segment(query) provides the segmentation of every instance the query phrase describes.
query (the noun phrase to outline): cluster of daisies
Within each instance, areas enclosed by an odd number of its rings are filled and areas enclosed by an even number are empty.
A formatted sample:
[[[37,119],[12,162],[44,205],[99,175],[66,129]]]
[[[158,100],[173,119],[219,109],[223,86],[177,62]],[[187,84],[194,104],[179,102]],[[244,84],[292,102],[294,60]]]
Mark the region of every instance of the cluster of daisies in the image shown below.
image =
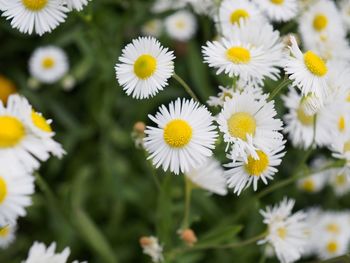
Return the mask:
[[[238,195],[251,185],[256,191],[260,180],[265,184],[274,177],[285,153],[286,136],[292,145],[303,150],[322,148],[327,148],[333,158],[317,158],[310,166],[304,178],[298,181],[298,187],[311,192],[317,192],[328,182],[334,189],[336,195],[343,195],[349,191],[350,143],[350,95],[349,78],[350,48],[346,36],[350,23],[350,0],[339,1],[339,5],[329,0],[298,1],[294,0],[237,0],[207,1],[185,0],[179,1],[157,0],[151,11],[157,13],[176,11],[164,20],[152,20],[144,26],[143,33],[150,36],[137,38],[124,48],[115,69],[118,82],[127,94],[137,99],[151,98],[168,86],[171,76],[188,90],[182,79],[174,72],[174,52],[162,46],[153,36],[159,36],[163,23],[168,34],[178,41],[186,41],[185,34],[193,34],[195,27],[184,14],[189,17],[191,11],[211,18],[217,31],[215,40],[209,41],[202,47],[203,61],[216,71],[216,75],[224,75],[231,80],[229,85],[219,86],[217,95],[208,98],[207,105],[220,110],[216,116],[193,96],[191,100],[179,98],[169,104],[160,106],[157,113],[148,117],[156,126],[138,126],[138,134],[143,134],[138,144],[146,149],[155,167],[178,174],[182,173],[197,186],[217,194],[225,195],[229,187]],[[271,244],[275,254],[281,262],[294,262],[304,255],[316,254],[321,258],[328,258],[346,252],[348,245],[348,229],[335,231],[346,234],[332,235],[313,228],[314,222],[310,223],[306,212],[291,213],[295,201],[286,199],[278,205],[261,212],[268,227],[268,233],[259,244]],[[347,212],[338,213],[318,212],[319,221],[316,228],[322,228],[323,221],[350,220]],[[226,143],[225,150],[229,162],[223,166],[213,155],[214,148]],[[285,115],[280,119],[275,108],[274,99],[279,93],[286,109]],[[157,255],[163,251],[157,240],[153,238],[148,247]],[[266,80],[280,81],[271,88],[266,86]],[[290,25],[297,27],[297,33],[286,32]],[[323,234],[327,237],[325,243],[317,242]],[[332,167],[337,158],[340,165]],[[276,23],[281,27],[279,32],[275,27]],[[162,257],[153,257],[160,262]],[[342,221],[347,226],[350,222]]]
[[[10,0],[0,0],[0,11],[5,18],[11,21],[11,26],[23,33],[32,34],[33,32],[39,35],[43,35],[45,33],[50,32],[66,20],[68,13],[74,10],[81,11],[85,5],[87,5],[89,0]]]

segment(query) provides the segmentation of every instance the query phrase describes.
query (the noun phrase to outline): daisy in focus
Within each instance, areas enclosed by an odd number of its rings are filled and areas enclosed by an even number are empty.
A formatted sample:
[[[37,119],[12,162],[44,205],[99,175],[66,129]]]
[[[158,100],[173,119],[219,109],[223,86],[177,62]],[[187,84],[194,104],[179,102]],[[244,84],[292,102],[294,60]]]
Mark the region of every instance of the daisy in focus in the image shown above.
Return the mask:
[[[261,150],[256,150],[257,158],[253,157],[252,155],[248,156],[247,160],[245,162],[243,158],[239,158],[224,166],[230,169],[227,169],[224,174],[227,180],[228,186],[229,188],[233,188],[234,194],[240,195],[243,190],[253,185],[254,192],[258,187],[258,183],[260,179],[266,186],[268,184],[268,180],[273,180],[273,175],[278,171],[276,167],[279,166],[282,160],[280,159],[284,156],[285,152],[281,152],[284,148],[285,141],[280,141],[280,145],[274,149],[265,151]]]
[[[29,71],[32,77],[38,80],[43,83],[50,84],[54,83],[62,79],[69,69],[69,64],[67,56],[64,51],[60,48],[55,46],[48,46],[46,47],[42,47],[35,50],[32,55],[29,61]]]
[[[16,229],[17,227],[15,223],[7,223],[7,224],[1,227],[0,228],[0,248],[5,249],[13,243],[15,239],[15,235]]]
[[[213,193],[220,195],[227,195],[227,185],[226,180],[224,176],[224,170],[221,165],[216,159],[212,158],[208,158],[202,165],[195,169],[191,169],[190,171],[185,173],[185,175],[194,185]]]
[[[264,23],[263,24],[250,21],[252,22],[242,22],[239,26],[235,26],[233,31],[218,41],[209,42],[203,47],[202,51],[205,63],[209,64],[210,67],[217,69],[217,75],[224,73],[231,77],[239,77],[240,81],[252,86],[263,85],[264,78],[269,78],[273,80],[278,80],[280,69],[278,68],[283,66],[283,62],[285,58],[284,47],[278,31],[274,31],[271,25]]]
[[[184,10],[185,11],[179,11],[167,17],[164,22],[166,32],[172,39],[185,42],[189,40],[193,37],[196,32],[197,26],[196,18],[193,14],[189,12]]]
[[[2,16],[6,17],[9,20],[11,20],[11,26],[17,29],[21,32],[31,34],[34,32],[39,35],[43,35],[45,33],[50,32],[58,26],[59,24],[64,22],[66,18],[66,13],[70,10],[62,4],[62,0],[13,0],[9,1],[0,1],[0,10],[3,11]]]
[[[244,162],[247,162],[248,156],[252,156],[254,159],[258,159],[257,150],[268,151],[268,150],[277,149],[281,142],[283,137],[279,132],[282,128],[282,121],[276,118],[276,113],[273,101],[267,102],[265,96],[257,98],[248,93],[242,93],[229,100],[226,100],[220,113],[217,118],[220,131],[223,133],[224,141],[228,143],[227,148],[232,144],[231,157],[234,161],[238,157],[243,158]]]
[[[152,159],[153,163],[157,168],[161,166],[165,172],[169,170],[176,174],[189,172],[193,168],[195,169],[206,162],[207,158],[212,155],[212,149],[214,149],[217,136],[216,127],[213,123],[214,119],[205,106],[201,106],[198,102],[192,100],[178,99],[174,102],[170,102],[168,109],[163,105],[159,108],[159,112],[155,116],[149,115],[149,118],[159,127],[152,127],[148,126],[145,132],[146,136],[144,143],[145,149],[150,153],[149,159]]]
[[[296,41],[293,36],[291,39],[292,46],[290,47],[291,55],[286,63],[285,70],[291,80],[293,80],[293,85],[298,87],[301,91],[304,96],[311,94],[309,93],[314,94],[322,99],[326,98],[329,92],[327,84],[328,70],[327,64],[322,58],[312,51],[310,50],[304,53],[301,52]]]
[[[116,76],[119,83],[123,88],[128,96],[129,94],[134,98],[139,99],[143,99],[155,96],[158,92],[168,85],[168,80],[174,73],[174,63],[173,61],[175,58],[172,51],[168,51],[168,49],[161,46],[161,45],[157,39],[149,37],[141,37],[135,39],[123,49],[122,54],[119,58],[120,63],[116,64],[115,71],[116,69]]]
[[[254,0],[254,1],[261,10],[267,15],[270,20],[280,22],[284,22],[288,21],[292,19],[297,15],[298,11],[298,1],[296,0]]]
[[[263,244],[267,243],[272,245],[280,262],[285,263],[294,262],[300,259],[308,241],[307,233],[306,214],[301,211],[292,214],[292,210],[294,206],[295,202],[294,200],[285,198],[281,203],[272,207],[268,206],[265,211],[260,209],[261,214],[264,218],[263,222],[268,226],[268,235],[262,240],[260,240],[258,244]]]

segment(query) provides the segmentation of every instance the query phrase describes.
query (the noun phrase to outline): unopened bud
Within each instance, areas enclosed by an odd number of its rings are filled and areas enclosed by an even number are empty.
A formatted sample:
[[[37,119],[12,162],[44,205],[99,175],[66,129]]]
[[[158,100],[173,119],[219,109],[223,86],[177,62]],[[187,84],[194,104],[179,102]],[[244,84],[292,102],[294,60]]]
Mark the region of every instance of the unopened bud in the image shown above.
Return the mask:
[[[189,246],[193,246],[197,241],[197,238],[193,230],[191,229],[185,229],[180,232],[180,236],[183,241]]]
[[[5,77],[1,75],[0,76],[0,101],[1,101],[5,104],[6,104],[9,96],[16,93],[17,91],[15,85],[12,81]]]

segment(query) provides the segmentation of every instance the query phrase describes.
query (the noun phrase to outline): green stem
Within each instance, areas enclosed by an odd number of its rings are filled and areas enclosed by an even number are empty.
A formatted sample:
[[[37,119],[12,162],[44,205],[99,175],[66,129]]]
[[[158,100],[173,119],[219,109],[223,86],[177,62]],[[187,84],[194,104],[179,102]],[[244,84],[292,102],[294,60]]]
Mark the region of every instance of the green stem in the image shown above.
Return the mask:
[[[185,90],[195,101],[199,102],[199,99],[198,98],[188,84],[179,76],[175,73],[174,72],[173,77],[174,79],[179,82],[179,83]]]
[[[273,100],[275,96],[276,96],[280,93],[282,89],[292,83],[292,81],[290,79],[286,78],[271,92],[271,93],[268,99],[268,101],[269,101]]]
[[[192,184],[190,180],[185,176],[184,175],[185,185],[185,196],[184,213],[183,228],[185,229],[189,227],[189,219],[191,202],[192,186]]]
[[[147,155],[146,151],[144,151],[145,155],[144,154],[147,164],[148,168],[152,175],[152,178],[156,186],[158,191],[160,191],[161,187],[161,185],[159,179],[158,179],[156,170],[151,161],[152,160],[147,160]]]

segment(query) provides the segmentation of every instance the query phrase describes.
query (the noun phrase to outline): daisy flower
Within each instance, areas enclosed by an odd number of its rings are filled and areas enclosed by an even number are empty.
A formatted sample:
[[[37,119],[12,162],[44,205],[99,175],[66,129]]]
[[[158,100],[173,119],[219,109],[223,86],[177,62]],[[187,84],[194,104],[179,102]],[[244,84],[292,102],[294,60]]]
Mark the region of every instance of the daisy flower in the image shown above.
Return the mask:
[[[207,104],[210,106],[216,107],[220,106],[221,108],[226,100],[227,99],[232,99],[235,93],[232,87],[227,87],[219,86],[220,92],[216,95],[218,96],[210,96],[208,100],[207,99]]]
[[[33,122],[32,117],[32,109],[26,98],[16,95],[10,96],[6,108],[0,101],[0,166],[5,165],[14,171],[20,172],[24,171],[30,173],[39,168],[40,164],[38,160],[45,161],[50,157],[50,152],[56,153],[57,149],[57,157],[61,156],[59,146],[55,143],[50,142],[50,138],[44,139],[38,136],[40,129],[48,129],[43,122],[42,124],[36,115]],[[34,125],[38,128],[33,129]],[[52,133],[49,134],[52,138]],[[44,131],[40,132],[43,134]]]
[[[164,171],[170,170],[176,174],[189,172],[193,168],[197,168],[205,162],[212,154],[212,149],[214,149],[217,136],[216,127],[213,123],[214,119],[206,107],[192,100],[178,99],[174,102],[170,102],[168,110],[163,104],[159,109],[159,111],[155,116],[149,115],[150,119],[157,124],[158,127],[147,127],[144,145],[146,149],[150,154],[149,159],[153,159],[153,163],[157,168],[161,165]]]
[[[330,173],[329,179],[329,183],[331,186],[335,194],[335,195],[340,197],[350,192],[350,179],[348,173],[342,168],[338,168],[334,169],[330,169],[329,173]]]
[[[28,174],[24,173],[11,173],[8,169],[4,168],[0,168],[0,225],[5,226],[9,222],[14,224],[19,216],[23,217],[27,214],[25,208],[31,205],[31,196],[34,192],[34,177]]]
[[[47,32],[50,32],[58,26],[59,24],[64,22],[66,18],[66,14],[69,10],[62,4],[61,0],[13,0],[7,1],[0,2],[0,10],[3,10],[2,16],[6,17],[9,20],[11,20],[11,27],[16,28],[21,32],[31,34],[34,32],[40,35],[42,35]]]
[[[144,24],[141,29],[143,35],[145,36],[149,36],[158,37],[161,35],[163,28],[163,22],[159,19],[151,19]]]
[[[278,131],[282,129],[282,123],[280,119],[275,118],[276,114],[273,101],[267,102],[265,96],[257,98],[248,93],[243,93],[225,101],[223,108],[217,118],[220,130],[224,135],[224,141],[228,143],[227,147],[232,144],[231,158],[234,160],[237,157],[241,157],[246,163],[248,156],[252,155],[254,159],[258,159],[257,148],[266,151],[277,148],[278,148],[283,137]]]
[[[16,93],[17,91],[15,84],[9,79],[4,76],[0,75],[0,101],[2,101],[4,105],[5,103],[6,105],[9,96]]]
[[[280,22],[284,22],[288,21],[292,19],[297,15],[298,11],[298,1],[296,0],[254,0],[254,1],[261,10],[267,15],[270,20]]]
[[[280,72],[279,67],[282,67],[285,56],[284,51],[284,46],[282,42],[278,31],[274,31],[271,25],[265,23],[243,22],[228,35],[219,41],[207,42],[207,45],[203,47],[204,60],[209,66],[217,69],[217,74],[224,73],[231,77],[237,77],[249,85],[257,86],[258,85],[263,85],[263,80],[267,77],[273,80],[277,80]]]
[[[307,227],[305,219],[306,219],[306,214],[301,211],[292,214],[292,211],[295,201],[291,199],[290,200],[284,199],[280,204],[273,207],[267,207],[266,210],[260,210],[261,214],[264,218],[263,222],[268,226],[268,233],[266,237],[258,242],[258,244],[263,244],[267,243],[273,246],[276,254],[280,262],[285,263],[294,262],[300,259],[308,240],[306,232]]]
[[[141,237],[139,242],[143,250],[143,253],[150,256],[151,257],[153,262],[161,262],[164,260],[163,255],[163,248],[159,243],[158,238],[157,238],[153,236],[148,236],[150,237]]]
[[[227,187],[226,180],[224,176],[224,170],[221,165],[216,159],[212,158],[208,158],[202,165],[195,169],[191,169],[190,171],[185,173],[185,175],[194,185],[209,191],[210,192],[220,195],[227,195]]]
[[[189,40],[193,37],[196,32],[197,27],[197,23],[194,15],[191,13],[187,11],[183,10],[184,11],[179,11],[167,17],[164,22],[166,32],[172,39],[185,42]]]
[[[253,20],[259,22],[265,22],[264,16],[262,15],[260,11],[252,2],[245,0],[225,0],[222,1],[219,9],[219,13],[217,18],[218,26],[223,31],[224,35],[229,35],[236,30],[236,26],[240,24],[241,22],[249,20]]]
[[[350,1],[348,0],[341,0],[339,4],[339,11],[340,9],[342,19],[346,26],[349,31],[350,27]]]
[[[68,258],[70,254],[70,250],[68,247],[66,248],[60,253],[55,252],[56,248],[56,243],[52,243],[49,247],[46,247],[44,243],[35,242],[34,243],[30,249],[27,258],[23,263],[46,263],[50,262],[61,263],[67,263]],[[79,262],[75,261],[74,262],[78,263]]]
[[[61,48],[54,46],[47,46],[45,47],[41,47],[35,50],[32,55],[29,61],[29,71],[31,76],[43,83],[51,84],[56,82],[61,79],[68,72],[69,68],[68,58],[65,53]]]
[[[285,69],[286,73],[290,75],[289,78],[293,81],[293,85],[298,87],[302,92],[303,95],[307,95],[311,93],[323,99],[327,96],[329,92],[327,84],[328,68],[326,62],[314,52],[310,50],[303,54],[299,48],[296,41],[292,36],[291,41],[292,44],[290,48],[291,54],[286,64]]]
[[[141,99],[152,97],[165,87],[168,85],[168,79],[174,74],[174,65],[173,61],[175,58],[172,51],[168,51],[168,49],[161,46],[161,45],[157,39],[149,37],[141,37],[134,40],[123,49],[122,55],[119,59],[120,63],[116,64],[116,74],[118,82],[122,86],[126,93],[134,98]]]
[[[88,4],[89,0],[63,0],[63,1],[67,6],[69,9],[70,10],[74,10],[74,9],[78,11],[79,11],[83,10],[84,6],[86,6]]]
[[[240,195],[242,191],[252,185],[255,192],[257,190],[259,179],[266,185],[268,184],[268,180],[273,180],[273,175],[278,171],[276,167],[280,165],[282,156],[284,156],[285,152],[280,153],[284,148],[285,141],[281,141],[279,146],[272,150],[256,150],[257,157],[249,155],[246,162],[243,158],[239,158],[226,165],[224,165],[230,169],[226,170],[224,174],[227,179],[228,187],[233,189],[235,194]]]
[[[15,223],[9,223],[0,228],[0,248],[5,249],[15,240],[15,235],[16,229],[17,227]]]
[[[156,0],[153,5],[151,9],[152,12],[155,13],[160,13],[165,12],[170,10],[174,10],[182,8],[186,6],[186,2],[184,1],[165,0]]]

